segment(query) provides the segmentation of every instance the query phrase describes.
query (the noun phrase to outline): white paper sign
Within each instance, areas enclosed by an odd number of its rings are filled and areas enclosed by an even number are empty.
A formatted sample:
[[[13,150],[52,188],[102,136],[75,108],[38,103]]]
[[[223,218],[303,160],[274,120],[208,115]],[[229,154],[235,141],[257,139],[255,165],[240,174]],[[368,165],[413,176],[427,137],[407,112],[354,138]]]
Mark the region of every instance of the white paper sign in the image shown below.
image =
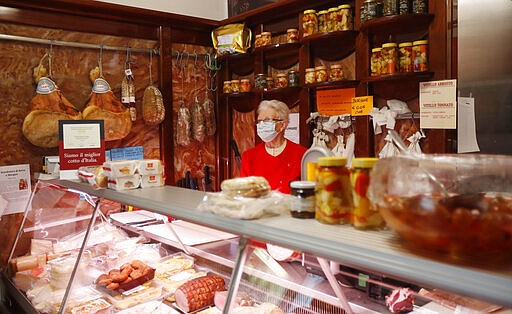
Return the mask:
[[[456,83],[456,80],[445,80],[441,81],[420,82],[420,89],[419,102],[420,110],[420,128],[427,129],[456,129],[457,123]]]
[[[475,117],[474,98],[470,97],[458,97],[458,118],[457,137],[458,153],[478,152],[480,150],[477,142],[475,121]]]
[[[289,123],[286,130],[285,131],[285,138],[286,138],[295,143],[300,144],[299,140],[299,113],[290,113],[289,116]]]
[[[26,164],[19,165],[5,166],[0,167],[0,195],[2,199],[0,203],[0,216],[24,211],[31,194],[30,166]]]

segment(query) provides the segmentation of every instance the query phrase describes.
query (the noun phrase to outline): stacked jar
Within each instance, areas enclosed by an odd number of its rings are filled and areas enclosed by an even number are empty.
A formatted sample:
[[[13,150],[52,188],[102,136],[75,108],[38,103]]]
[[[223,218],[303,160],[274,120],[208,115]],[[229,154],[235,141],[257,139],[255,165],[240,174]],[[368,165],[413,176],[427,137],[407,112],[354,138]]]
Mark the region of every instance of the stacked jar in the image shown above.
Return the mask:
[[[338,10],[337,20],[335,28],[336,31],[341,31],[352,30],[353,28],[353,23],[352,10],[350,5],[348,4],[344,4],[346,5],[341,5],[338,7],[339,11]]]
[[[413,63],[412,46],[412,42],[405,42],[398,45],[399,49],[399,71],[403,73],[412,72],[413,72]]]
[[[240,91],[240,80],[231,80],[231,93],[239,93]]]
[[[287,29],[287,37],[286,42],[289,43],[297,43],[299,40],[298,34],[298,30],[294,28],[295,29]]]
[[[250,92],[251,88],[251,84],[249,79],[241,79],[240,82],[240,92],[244,93],[249,92]]]
[[[280,73],[276,75],[276,82],[275,87],[278,88],[283,88],[288,87],[288,78],[286,73]]]
[[[318,32],[320,33],[327,32],[327,24],[326,19],[328,11],[326,10],[322,10],[318,12]]]
[[[313,84],[316,82],[315,75],[315,68],[306,68],[305,71],[305,84]]]
[[[382,17],[382,2],[377,0],[365,0],[362,5],[361,8],[361,23],[363,23],[371,20],[377,18]]]
[[[256,36],[255,34],[254,48],[258,48],[261,47],[261,34],[257,34]]]
[[[373,48],[372,51],[370,62],[370,68],[371,76],[380,76],[381,74],[382,62],[382,58],[381,54],[382,48],[378,47],[377,48]]]
[[[288,72],[288,86],[291,87],[298,87],[299,85],[299,75],[297,71],[292,70]]]
[[[315,82],[317,83],[326,82],[328,79],[327,67],[322,65],[315,67]]]
[[[338,10],[339,12],[338,7],[334,7],[328,9],[326,17],[326,30],[327,32],[331,32],[335,31],[335,27],[337,20]]]
[[[415,41],[413,42],[412,53],[413,62],[414,66],[413,65],[414,72],[417,72],[428,71],[428,41],[426,40],[418,40],[420,41]]]
[[[339,81],[343,80],[344,77],[342,67],[340,64],[334,64],[330,66],[329,73],[329,81],[333,82],[334,81]]]
[[[271,32],[262,32],[261,35],[261,46],[271,45]]]
[[[255,89],[262,90],[267,88],[267,84],[266,75],[262,73],[260,73],[256,75],[255,82]]]
[[[382,74],[393,74],[397,73],[398,58],[397,45],[396,43],[386,43],[382,45],[381,55],[382,59],[381,75]]]
[[[318,24],[316,12],[316,11],[311,9],[309,10],[305,10],[303,14],[302,20],[302,24],[303,30],[302,36],[305,37],[315,34],[318,30]]]

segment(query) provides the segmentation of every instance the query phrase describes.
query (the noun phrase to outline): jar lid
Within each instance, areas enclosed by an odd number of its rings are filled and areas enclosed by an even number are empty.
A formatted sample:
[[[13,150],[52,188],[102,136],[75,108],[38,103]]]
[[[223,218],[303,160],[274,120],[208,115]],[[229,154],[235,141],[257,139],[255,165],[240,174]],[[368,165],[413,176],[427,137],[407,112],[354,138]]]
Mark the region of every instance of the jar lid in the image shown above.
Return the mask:
[[[241,82],[250,82],[250,79],[242,79]]]
[[[305,72],[314,72],[315,70],[315,68],[307,68],[306,67]]]
[[[379,47],[380,48],[374,48],[373,47],[372,52],[379,52],[383,49]]]
[[[322,70],[326,69],[326,66],[318,66],[313,69],[317,70]]]
[[[361,158],[354,158],[352,161],[352,167],[355,168],[372,168],[374,165],[379,159],[377,158],[368,157],[365,157]]]
[[[329,8],[328,11],[329,12],[331,12],[338,11],[338,7],[331,7],[333,8]]]
[[[298,72],[294,70],[293,70],[291,70],[287,73],[290,74],[294,74]]]
[[[345,166],[347,163],[347,158],[343,157],[334,157],[330,156],[328,157],[320,157],[318,160],[318,166]]]
[[[288,75],[285,73],[280,73],[275,76],[277,77],[285,77]]]
[[[256,36],[255,34],[255,38],[260,38],[261,36],[261,34],[257,34]]]
[[[301,189],[314,189],[316,185],[316,182],[312,181],[294,181],[290,182],[290,188]]]
[[[401,43],[397,46],[400,47],[407,47],[412,46],[412,42],[404,42],[402,43]]]
[[[341,64],[334,64],[329,67],[332,69],[340,69],[342,67]]]
[[[348,4],[344,4],[337,7],[340,9],[348,9],[346,8],[350,9],[352,7]]]
[[[420,40],[419,41],[415,41],[414,40],[413,45],[421,45],[428,44],[428,40]]]
[[[261,34],[262,36],[266,36],[269,35],[270,37],[271,33],[272,32],[262,32]]]
[[[315,14],[316,12],[316,10],[312,9],[307,9],[309,10],[305,10],[304,13],[305,14]]]
[[[264,78],[265,74],[264,73],[260,73],[256,75],[259,77],[263,76]]]
[[[275,79],[272,77],[267,77],[267,79],[266,77],[267,81],[271,80],[272,81]]]
[[[395,43],[384,43],[382,46],[382,48],[386,48],[395,47],[398,45]]]
[[[224,81],[223,83],[224,85],[229,84],[231,84],[231,81]]]
[[[238,83],[241,81],[239,80],[235,79],[230,81],[232,82],[230,83]]]
[[[318,12],[319,15],[328,13],[328,10],[322,10]]]
[[[288,34],[290,32],[298,32],[298,29],[294,28],[289,28],[291,29],[287,29]]]

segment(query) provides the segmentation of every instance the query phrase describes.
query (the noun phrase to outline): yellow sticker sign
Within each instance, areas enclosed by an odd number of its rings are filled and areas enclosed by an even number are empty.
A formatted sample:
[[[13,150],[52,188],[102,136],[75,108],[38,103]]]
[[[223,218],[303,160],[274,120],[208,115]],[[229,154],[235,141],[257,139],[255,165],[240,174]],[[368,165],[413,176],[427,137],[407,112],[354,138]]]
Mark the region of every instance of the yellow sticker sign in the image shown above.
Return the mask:
[[[373,96],[364,96],[360,97],[356,97],[352,98],[352,110],[351,115],[354,116],[363,116],[368,115],[373,107]]]

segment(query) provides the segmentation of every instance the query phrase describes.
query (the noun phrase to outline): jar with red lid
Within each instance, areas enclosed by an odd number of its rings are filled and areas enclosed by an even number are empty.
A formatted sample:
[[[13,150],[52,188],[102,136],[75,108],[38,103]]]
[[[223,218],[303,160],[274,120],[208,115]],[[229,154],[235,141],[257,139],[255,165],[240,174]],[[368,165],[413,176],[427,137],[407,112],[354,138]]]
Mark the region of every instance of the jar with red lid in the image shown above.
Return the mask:
[[[250,92],[251,88],[251,84],[249,79],[243,79],[241,80],[240,81],[240,92]]]
[[[306,68],[305,71],[305,84],[313,84],[316,82],[315,73],[315,68]]]
[[[328,79],[327,67],[322,65],[323,66],[319,66],[315,67],[315,81],[318,83],[322,82],[326,82]]]
[[[352,188],[353,204],[354,206],[352,218],[352,223],[355,228],[360,229],[367,229],[382,228],[385,226],[385,222],[379,212],[371,203],[367,196],[367,192],[370,182],[370,173],[375,163],[377,162],[378,158],[354,158],[352,161],[352,167],[350,173],[350,179]]]
[[[413,72],[413,63],[412,46],[412,42],[406,42],[398,44],[399,50],[399,71],[402,72]]]
[[[295,43],[299,41],[298,29],[287,29],[287,43]]]
[[[395,43],[386,43],[382,45],[381,55],[383,61],[383,65],[381,69],[381,74],[393,74],[397,73],[398,67],[398,59],[397,44]]]
[[[334,64],[330,66],[329,73],[329,81],[339,81],[343,80],[343,72],[341,64]]]
[[[281,73],[276,75],[276,88],[284,88],[288,86],[288,81],[287,74],[285,73]]]
[[[337,224],[350,223],[353,209],[353,204],[350,181],[350,172],[346,165],[348,160],[343,157],[320,157],[318,160],[318,166],[316,176],[315,205],[315,218],[320,222],[330,224]]]
[[[305,37],[312,35],[317,32],[318,28],[317,27],[318,23],[317,19],[316,10],[311,9],[309,10],[305,10],[303,14],[302,21],[303,31],[302,36]]]

